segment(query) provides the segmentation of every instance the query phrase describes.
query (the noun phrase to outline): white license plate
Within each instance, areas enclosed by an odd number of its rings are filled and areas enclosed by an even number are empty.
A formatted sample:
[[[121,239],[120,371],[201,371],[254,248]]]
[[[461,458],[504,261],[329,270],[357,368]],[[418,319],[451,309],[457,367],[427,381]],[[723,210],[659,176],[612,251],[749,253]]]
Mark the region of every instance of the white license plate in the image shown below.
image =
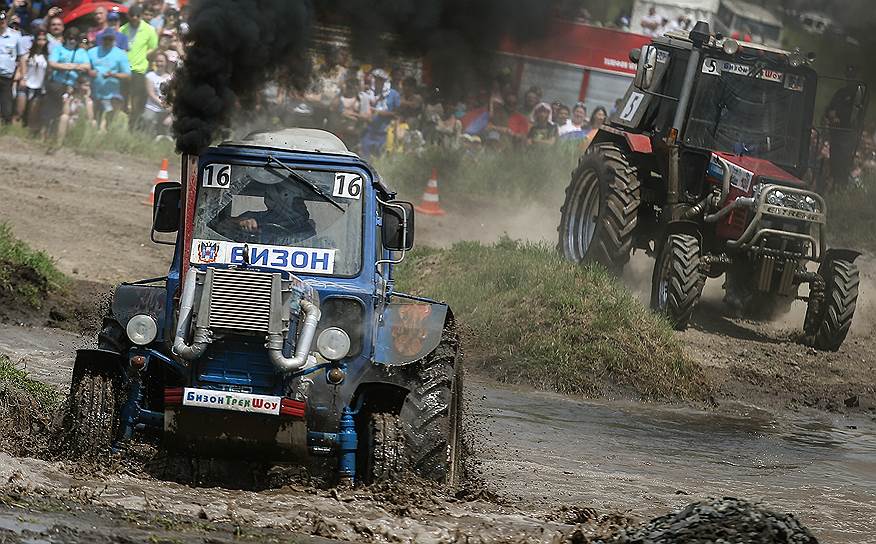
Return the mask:
[[[281,397],[232,392],[210,390],[194,388],[184,388],[182,405],[188,406],[219,409],[233,411],[278,415],[281,407]]]

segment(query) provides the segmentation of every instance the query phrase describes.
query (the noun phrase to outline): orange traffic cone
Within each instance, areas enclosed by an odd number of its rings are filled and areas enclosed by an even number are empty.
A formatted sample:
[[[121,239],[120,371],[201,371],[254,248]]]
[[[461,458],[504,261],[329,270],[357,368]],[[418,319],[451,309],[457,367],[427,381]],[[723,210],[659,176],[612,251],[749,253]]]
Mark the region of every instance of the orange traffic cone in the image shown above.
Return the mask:
[[[437,169],[433,168],[431,177],[428,181],[427,186],[423,195],[421,204],[414,207],[419,213],[436,216],[442,216],[447,213],[440,207],[439,198]]]
[[[158,183],[169,181],[168,168],[168,159],[164,158],[162,161],[160,169],[155,179],[148,199],[143,202],[144,205],[152,206],[154,205],[155,187]]]

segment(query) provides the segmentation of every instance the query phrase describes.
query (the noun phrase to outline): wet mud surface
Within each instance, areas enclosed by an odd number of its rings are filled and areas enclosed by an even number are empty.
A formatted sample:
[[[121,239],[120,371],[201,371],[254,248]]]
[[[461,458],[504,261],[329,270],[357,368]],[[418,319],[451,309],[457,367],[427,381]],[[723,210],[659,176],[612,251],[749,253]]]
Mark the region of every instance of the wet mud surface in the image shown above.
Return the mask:
[[[477,481],[458,496],[422,485],[346,490],[319,489],[300,482],[260,492],[219,488],[195,488],[152,478],[142,467],[123,465],[106,469],[83,467],[70,461],[44,460],[0,453],[0,490],[18,493],[26,512],[43,520],[39,500],[50,498],[73,509],[108,508],[124,518],[126,512],[161,512],[181,517],[180,530],[200,522],[237,523],[260,531],[280,528],[296,534],[357,541],[449,542],[477,538],[476,542],[559,542],[576,532],[576,522],[585,522],[580,533],[591,536],[670,512],[707,497],[737,496],[760,502],[778,512],[792,512],[823,542],[876,542],[876,422],[872,418],[819,412],[776,414],[739,405],[723,414],[689,409],[619,402],[579,402],[561,396],[518,389],[506,389],[469,379],[466,395],[465,437],[472,452],[467,468]],[[65,389],[72,369],[71,350],[88,340],[60,330],[0,326],[0,350],[41,380]]]

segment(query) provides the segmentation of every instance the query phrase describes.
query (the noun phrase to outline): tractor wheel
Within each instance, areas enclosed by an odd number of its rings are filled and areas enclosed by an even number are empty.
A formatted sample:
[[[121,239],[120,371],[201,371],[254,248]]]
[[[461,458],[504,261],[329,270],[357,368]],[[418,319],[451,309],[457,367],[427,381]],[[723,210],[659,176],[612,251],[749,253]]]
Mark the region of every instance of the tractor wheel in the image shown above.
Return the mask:
[[[404,465],[404,443],[398,416],[391,413],[374,413],[369,415],[367,423],[365,436],[359,439],[365,442],[360,454],[365,456],[364,473],[360,477],[368,484],[390,480],[402,472]]]
[[[458,352],[455,342],[443,341],[417,368],[416,385],[406,396],[399,415],[404,442],[405,456],[409,467],[421,477],[442,483],[456,485],[459,479],[462,442],[461,435],[462,367],[456,361]]]
[[[652,281],[651,305],[652,309],[667,316],[676,330],[685,330],[695,307],[700,298],[706,277],[700,272],[700,246],[696,237],[682,234],[672,234],[666,240],[660,250],[655,264]]]
[[[619,273],[629,260],[641,197],[636,167],[631,165],[623,150],[610,142],[594,146],[579,160],[579,164],[572,176],[561,211],[561,221],[559,227],[559,249],[566,258],[575,262],[599,262],[614,273]]]
[[[822,264],[818,272],[825,281],[824,301],[820,304],[814,304],[810,299],[804,323],[804,333],[807,343],[817,349],[825,351],[837,351],[845,339],[849,331],[856,307],[859,288],[859,272],[855,263],[844,260],[833,260]]]
[[[119,380],[109,374],[91,369],[87,369],[75,376],[72,384],[68,407],[66,430],[69,448],[74,455],[89,458],[98,458],[108,455],[119,430],[119,391],[120,385]]]

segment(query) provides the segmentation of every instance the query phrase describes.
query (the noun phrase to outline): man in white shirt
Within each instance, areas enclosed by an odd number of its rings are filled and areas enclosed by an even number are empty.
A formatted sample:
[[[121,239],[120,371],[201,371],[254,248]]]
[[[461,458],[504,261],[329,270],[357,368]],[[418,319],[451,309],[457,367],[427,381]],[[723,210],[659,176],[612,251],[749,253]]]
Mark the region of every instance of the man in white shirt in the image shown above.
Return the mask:
[[[5,11],[0,11],[0,119],[4,125],[10,124],[14,113],[12,88],[21,76],[18,69],[19,59],[22,53],[21,48],[21,34],[17,31],[10,28],[7,23],[7,16]]]
[[[652,6],[649,9],[648,14],[642,18],[641,22],[642,32],[645,36],[653,37],[657,36],[662,26],[663,19],[656,12],[656,7]]]

